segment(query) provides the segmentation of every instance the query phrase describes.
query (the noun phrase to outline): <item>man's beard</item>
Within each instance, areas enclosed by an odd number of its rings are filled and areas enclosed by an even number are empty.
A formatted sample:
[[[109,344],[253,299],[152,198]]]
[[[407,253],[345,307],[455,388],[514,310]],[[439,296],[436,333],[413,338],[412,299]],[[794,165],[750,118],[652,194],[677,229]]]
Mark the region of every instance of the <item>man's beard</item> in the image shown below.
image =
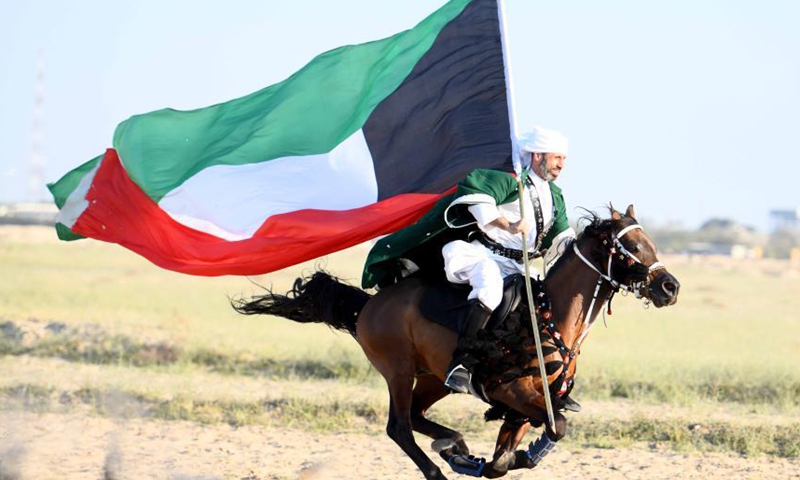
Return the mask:
[[[541,161],[536,164],[534,168],[541,178],[546,181],[554,181],[555,177],[547,168],[547,164],[546,160],[542,159]]]

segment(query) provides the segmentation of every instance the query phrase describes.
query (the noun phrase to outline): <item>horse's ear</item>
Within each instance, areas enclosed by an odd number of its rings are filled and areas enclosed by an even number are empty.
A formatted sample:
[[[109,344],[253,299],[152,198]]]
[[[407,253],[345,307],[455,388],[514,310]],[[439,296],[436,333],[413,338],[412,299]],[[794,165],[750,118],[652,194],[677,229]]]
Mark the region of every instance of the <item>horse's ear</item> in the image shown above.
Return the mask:
[[[621,219],[622,218],[620,213],[613,207],[613,204],[609,203],[609,208],[611,212],[611,216],[612,220],[617,221]]]
[[[632,218],[636,218],[636,217],[633,204],[630,204],[627,209],[625,215],[626,216]]]

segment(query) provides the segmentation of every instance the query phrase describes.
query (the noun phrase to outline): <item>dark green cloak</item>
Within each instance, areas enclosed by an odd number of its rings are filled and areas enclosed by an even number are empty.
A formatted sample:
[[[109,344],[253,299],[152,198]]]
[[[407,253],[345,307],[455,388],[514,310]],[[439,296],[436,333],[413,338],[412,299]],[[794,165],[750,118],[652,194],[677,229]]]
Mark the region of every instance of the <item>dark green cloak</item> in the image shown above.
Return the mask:
[[[383,238],[377,242],[368,255],[362,278],[362,288],[381,287],[394,283],[401,278],[404,266],[400,259],[409,259],[423,269],[443,269],[441,249],[446,243],[458,239],[465,239],[470,232],[478,229],[475,219],[467,209],[471,203],[467,202],[455,205],[448,209],[455,200],[470,195],[487,195],[493,198],[496,206],[518,200],[518,187],[516,178],[509,173],[494,170],[478,169],[468,175],[458,186],[456,192],[441,199],[416,223]],[[546,250],[551,244],[554,237],[569,228],[563,196],[560,188],[549,182],[555,208],[554,222],[542,242],[541,250]],[[448,222],[452,225],[459,228],[449,228]],[[527,174],[527,170],[523,175],[523,180]],[[445,218],[447,212],[447,223]]]

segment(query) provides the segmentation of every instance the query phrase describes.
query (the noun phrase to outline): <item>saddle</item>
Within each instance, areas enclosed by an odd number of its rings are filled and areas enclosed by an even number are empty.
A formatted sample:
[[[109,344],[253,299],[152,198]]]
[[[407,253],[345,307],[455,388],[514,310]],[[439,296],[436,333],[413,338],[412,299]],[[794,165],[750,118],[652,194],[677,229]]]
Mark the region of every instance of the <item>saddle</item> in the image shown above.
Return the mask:
[[[421,299],[420,308],[421,313],[429,320],[445,327],[460,335],[465,327],[469,307],[467,298],[471,289],[469,285],[454,284],[446,281],[430,283]],[[485,328],[490,331],[503,324],[510,313],[515,310],[524,297],[525,287],[523,274],[513,274],[504,279],[503,297],[500,304],[494,311]]]

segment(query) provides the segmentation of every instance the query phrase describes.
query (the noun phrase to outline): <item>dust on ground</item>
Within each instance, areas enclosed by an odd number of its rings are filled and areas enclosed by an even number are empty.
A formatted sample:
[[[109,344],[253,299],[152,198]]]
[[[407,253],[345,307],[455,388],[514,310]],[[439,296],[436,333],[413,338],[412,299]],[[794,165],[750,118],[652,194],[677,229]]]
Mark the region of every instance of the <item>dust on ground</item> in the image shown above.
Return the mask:
[[[0,412],[0,478],[33,479],[164,479],[331,480],[372,479],[417,480],[424,478],[414,465],[387,436],[355,433],[339,434],[309,432],[288,428],[277,429],[259,426],[238,427],[152,420],[100,418],[81,413],[60,414],[23,412]],[[509,473],[505,478],[587,479],[604,480],[698,479],[721,480],[756,479],[800,479],[800,465],[797,461],[770,457],[745,458],[729,454],[684,454],[647,445],[632,448],[602,449],[593,448],[577,449],[559,447],[536,469]],[[428,449],[429,440],[418,436],[418,441],[449,479],[471,478],[455,474]],[[472,444],[473,453],[487,456],[493,446],[485,441]]]

